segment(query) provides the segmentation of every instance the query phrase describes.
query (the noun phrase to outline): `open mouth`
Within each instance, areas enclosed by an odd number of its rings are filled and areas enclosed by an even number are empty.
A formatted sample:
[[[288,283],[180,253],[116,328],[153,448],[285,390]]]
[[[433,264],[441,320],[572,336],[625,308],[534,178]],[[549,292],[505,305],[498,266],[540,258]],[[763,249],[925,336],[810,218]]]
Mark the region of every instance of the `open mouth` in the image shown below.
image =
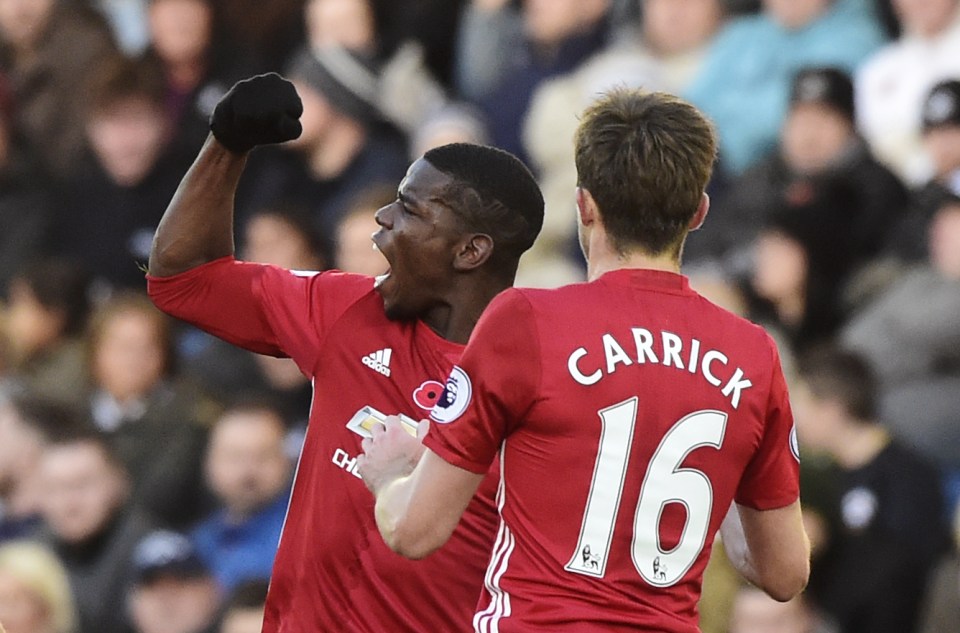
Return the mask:
[[[375,277],[374,284],[374,289],[380,288],[386,281],[390,277],[391,269],[388,264],[387,270],[382,274]],[[377,243],[376,238],[379,232],[379,230],[371,235],[371,238],[373,242],[372,247],[374,251],[377,251],[384,255],[385,260],[387,255],[383,253]]]

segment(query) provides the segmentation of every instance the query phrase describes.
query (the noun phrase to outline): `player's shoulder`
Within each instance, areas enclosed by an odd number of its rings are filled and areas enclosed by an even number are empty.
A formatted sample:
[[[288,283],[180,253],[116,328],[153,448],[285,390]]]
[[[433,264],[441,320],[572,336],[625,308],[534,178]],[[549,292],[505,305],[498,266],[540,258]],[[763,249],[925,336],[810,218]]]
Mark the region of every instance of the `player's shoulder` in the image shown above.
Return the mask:
[[[697,309],[702,317],[711,323],[712,329],[718,331],[722,337],[735,341],[741,349],[748,350],[773,358],[777,356],[777,343],[767,330],[753,321],[713,302],[698,293],[694,293]]]
[[[595,291],[595,285],[584,282],[565,285],[554,288],[511,287],[501,292],[491,304],[491,308],[503,312],[509,311],[518,316],[525,315],[555,315],[569,313],[570,309],[592,304],[590,293]]]

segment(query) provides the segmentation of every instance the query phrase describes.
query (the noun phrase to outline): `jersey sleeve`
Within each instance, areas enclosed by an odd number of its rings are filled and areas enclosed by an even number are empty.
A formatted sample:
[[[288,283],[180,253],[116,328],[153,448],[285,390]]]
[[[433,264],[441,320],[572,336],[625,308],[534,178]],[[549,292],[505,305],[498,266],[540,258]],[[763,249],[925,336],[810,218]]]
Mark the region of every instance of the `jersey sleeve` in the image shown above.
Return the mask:
[[[741,479],[736,496],[737,503],[759,510],[769,510],[787,506],[799,498],[799,452],[796,433],[786,382],[781,367],[779,356],[774,343],[769,341],[773,358],[772,376],[763,432],[758,449],[749,463]]]
[[[158,308],[211,334],[250,351],[275,356],[292,358],[307,376],[313,375],[321,343],[331,324],[352,304],[372,289],[372,281],[366,277],[336,272],[308,273],[295,272],[274,266],[237,261],[232,257],[225,257],[169,277],[147,276],[149,295]]]
[[[539,344],[530,304],[520,292],[511,289],[497,296],[482,315],[470,339],[458,366],[454,367],[442,396],[431,414],[430,430],[424,441],[425,445],[449,463],[478,474],[486,473],[497,454],[504,439],[515,429],[535,400],[541,376]]]

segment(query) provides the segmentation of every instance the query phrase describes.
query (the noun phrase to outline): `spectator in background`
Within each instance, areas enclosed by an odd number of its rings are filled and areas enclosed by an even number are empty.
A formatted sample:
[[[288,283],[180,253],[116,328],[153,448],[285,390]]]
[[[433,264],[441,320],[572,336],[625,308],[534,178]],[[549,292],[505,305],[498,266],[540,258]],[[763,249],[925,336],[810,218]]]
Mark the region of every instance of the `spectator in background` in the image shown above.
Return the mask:
[[[774,149],[787,110],[790,82],[797,71],[806,66],[835,66],[850,73],[883,42],[883,35],[868,0],[764,0],[762,13],[733,19],[719,34],[712,45],[698,75],[684,94],[715,121],[721,138],[721,162],[730,175],[738,176]]]
[[[207,483],[217,499],[219,509],[202,521],[194,530],[191,537],[199,555],[225,592],[231,591],[242,581],[252,579],[269,579],[288,503],[293,464],[285,450],[286,425],[278,410],[267,404],[250,403],[231,406],[219,419],[213,427],[206,456]]]
[[[374,277],[383,274],[390,266],[380,251],[373,247],[371,236],[380,228],[374,216],[378,210],[396,200],[397,194],[396,187],[388,184],[374,184],[356,197],[351,207],[337,225],[335,236],[335,267],[345,272],[355,273]]]
[[[752,267],[749,277],[748,298],[751,302],[749,313],[752,319],[781,334],[795,353],[832,339],[844,316],[839,298],[853,261],[848,245],[851,239],[851,219],[842,212],[855,203],[855,192],[842,182],[829,187],[822,187],[814,197],[784,201],[771,212],[755,241]]]
[[[489,144],[489,134],[481,112],[467,103],[449,101],[438,109],[429,113],[411,132],[409,155],[413,160],[433,148],[452,143],[463,142],[485,145]]]
[[[129,56],[140,55],[148,44],[149,38],[147,22],[147,6],[150,0],[87,0],[87,4],[91,5],[101,13],[109,24],[118,47],[123,54]]]
[[[837,206],[836,212],[851,216],[850,242],[846,245],[857,265],[876,257],[886,246],[891,236],[891,228],[903,215],[908,203],[908,191],[895,175],[875,160],[854,127],[854,89],[849,75],[840,69],[828,67],[812,67],[800,70],[792,80],[789,108],[781,130],[778,150],[733,181],[716,200],[714,214],[707,219],[706,230],[691,234],[684,253],[691,264],[721,261],[731,274],[741,271],[754,238],[772,211],[788,201],[817,197],[819,191],[836,183],[844,183],[856,194],[850,206]]]
[[[607,18],[611,0],[525,0],[521,3],[522,37],[512,33],[502,42],[492,42],[489,21],[509,20],[513,9],[503,0],[474,0],[467,10],[460,35],[461,43],[457,61],[460,93],[480,106],[486,116],[493,144],[522,158],[527,156],[522,140],[521,126],[535,90],[543,81],[572,71],[609,42],[610,28]],[[495,73],[494,77],[485,82],[479,79]],[[480,85],[471,85],[475,76]]]
[[[220,36],[217,42],[231,42],[235,48],[252,52],[253,56],[262,62],[264,67],[269,70],[282,69],[297,47],[304,41],[303,0],[271,0],[267,3],[260,0],[214,0],[213,4],[220,28]]]
[[[10,279],[26,265],[49,251],[53,217],[50,197],[46,185],[25,148],[17,146],[13,137],[13,98],[6,78],[0,69],[0,297],[6,295]]]
[[[291,63],[285,75],[295,84],[305,110],[300,120],[304,130],[300,137],[284,145],[285,162],[264,168],[258,176],[258,184],[248,200],[247,208],[259,209],[274,204],[281,199],[291,201],[308,209],[315,230],[323,240],[325,262],[332,260],[330,238],[336,224],[356,194],[371,183],[399,181],[406,169],[406,150],[402,137],[392,128],[384,123],[376,104],[379,78],[377,64],[370,57],[339,47],[316,50],[301,50]]]
[[[927,587],[927,593],[924,606],[921,612],[921,623],[918,633],[960,633],[960,504],[956,508],[953,524],[953,549],[939,562]]]
[[[817,614],[804,595],[802,594],[785,603],[776,601],[759,589],[750,585],[742,585],[734,597],[728,633],[837,633],[836,629]]]
[[[211,573],[198,556],[187,537],[177,532],[159,530],[149,534],[138,543],[132,557],[133,578],[127,601],[134,633],[203,633],[213,624],[221,599],[221,594]]]
[[[931,217],[945,200],[953,196],[960,196],[960,80],[952,79],[938,83],[930,90],[923,105],[922,124],[924,149],[932,161],[933,171],[932,179],[916,191],[910,211],[893,233],[895,237],[891,244],[891,250],[894,255],[909,262],[923,261],[927,256],[927,234]]]
[[[960,471],[960,320],[960,197],[946,199],[932,217],[928,232],[928,259],[905,273],[874,300],[852,316],[840,335],[844,344],[862,353],[873,365],[883,389],[882,411],[884,419],[894,432],[909,444],[935,459],[944,469]]]
[[[101,296],[116,287],[143,288],[146,283],[137,263],[147,260],[153,231],[189,162],[170,151],[167,139],[169,128],[163,112],[163,80],[151,65],[115,57],[98,68],[90,86],[90,98],[85,124],[90,154],[64,188],[58,211],[58,250],[82,262],[94,276]]]
[[[877,385],[868,364],[857,354],[827,348],[807,356],[799,365],[799,379],[791,393],[802,447],[829,455],[835,463],[832,477],[838,488],[840,523],[832,527],[826,550],[815,560],[808,589],[811,599],[836,621],[843,633],[902,633],[915,630],[919,606],[930,570],[946,549],[949,539],[938,471],[931,463],[896,440],[878,421]]]
[[[264,617],[264,610],[268,586],[267,581],[248,581],[237,586],[228,599],[225,606],[218,633],[260,633]]]
[[[206,138],[209,118],[217,102],[235,81],[261,69],[259,61],[251,58],[249,51],[236,48],[230,41],[216,41],[214,31],[217,25],[213,0],[150,0],[148,10],[150,45],[145,54],[146,58],[156,64],[162,75],[164,83],[164,109],[172,136],[173,145],[188,156],[194,156]]]
[[[43,491],[38,468],[44,450],[50,441],[76,427],[78,422],[73,411],[32,395],[15,391],[0,398],[0,542],[34,535],[40,526],[40,512]]]
[[[305,0],[303,16],[306,28],[307,44],[313,49],[341,47],[372,58],[378,56],[382,53],[378,37],[376,20],[371,0]]]
[[[244,258],[248,261],[268,263],[294,270],[325,270],[327,266],[321,254],[323,250],[321,239],[312,225],[310,216],[305,210],[294,205],[286,205],[280,203],[260,210],[246,222],[243,231],[243,245]]]
[[[76,627],[77,617],[66,571],[53,553],[38,543],[27,541],[14,541],[0,546],[0,624],[0,631],[5,629],[7,633],[79,633]]]
[[[951,79],[939,83],[932,88],[925,100],[922,115],[923,143],[932,160],[934,181],[944,186],[955,194],[960,196],[960,79]]]
[[[417,18],[438,31],[438,25],[449,21],[451,29],[446,35],[439,27],[440,34],[450,40],[456,14],[455,2],[424,0],[414,3],[390,3],[373,0],[309,0],[305,7],[308,48],[316,51],[332,48],[344,48],[363,58],[374,60],[380,65],[377,85],[368,97],[376,103],[382,116],[408,135],[423,122],[427,115],[442,106],[446,99],[445,91],[428,68],[424,45],[412,39],[412,32],[428,33],[432,28],[417,24]]]
[[[903,33],[898,40],[889,44],[868,60],[857,75],[858,127],[878,157],[911,185],[919,185],[931,177],[931,165],[921,146],[922,103],[932,87],[940,80],[960,76],[960,0],[893,0],[893,6],[902,26]]]
[[[572,72],[546,81],[535,89],[523,127],[524,143],[546,200],[544,228],[535,245],[522,261],[519,273],[521,285],[553,286],[583,280],[582,259],[576,251],[576,223],[570,209],[573,191],[577,184],[573,140],[580,113],[598,94],[616,86],[631,86],[680,94],[698,70],[708,46],[721,23],[723,13],[722,0],[642,0],[643,22],[629,41],[594,55]]]
[[[185,526],[198,518],[204,509],[206,500],[202,488],[202,457],[207,425],[216,413],[215,407],[190,384],[178,380],[175,371],[169,318],[154,307],[143,294],[117,295],[99,308],[92,320],[89,341],[93,387],[88,410],[97,428],[105,435],[129,476],[133,501],[163,523],[175,526]]]
[[[43,492],[41,512],[49,533],[47,539],[66,568],[78,610],[80,631],[124,631],[127,623],[124,597],[131,580],[129,565],[134,546],[152,527],[149,519],[128,505],[130,494],[129,480],[122,463],[107,440],[99,434],[89,430],[58,439],[45,449],[38,468]]]
[[[2,327],[3,343],[7,356],[5,364],[11,376],[21,381],[37,394],[72,405],[81,406],[84,402],[88,381],[84,343],[82,339],[90,308],[89,292],[90,284],[89,277],[76,262],[64,259],[48,259],[26,267],[12,279],[7,307],[7,313]]]
[[[37,152],[46,170],[58,177],[66,176],[77,164],[83,145],[83,96],[92,71],[104,59],[115,50],[109,29],[98,14],[78,3],[55,0],[1,0],[0,5],[0,72],[8,75],[16,105],[13,120],[14,134],[25,139]]]

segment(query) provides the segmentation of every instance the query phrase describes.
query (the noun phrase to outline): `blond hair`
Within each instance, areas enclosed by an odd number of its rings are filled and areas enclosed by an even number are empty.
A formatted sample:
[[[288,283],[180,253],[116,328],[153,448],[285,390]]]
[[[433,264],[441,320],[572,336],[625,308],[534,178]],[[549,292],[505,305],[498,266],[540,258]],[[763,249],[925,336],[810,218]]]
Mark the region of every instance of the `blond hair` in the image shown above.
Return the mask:
[[[38,543],[30,541],[12,541],[0,546],[0,572],[5,572],[17,580],[40,600],[49,616],[55,633],[73,633],[76,629],[76,614],[74,602],[66,570],[57,558],[49,549]]]

